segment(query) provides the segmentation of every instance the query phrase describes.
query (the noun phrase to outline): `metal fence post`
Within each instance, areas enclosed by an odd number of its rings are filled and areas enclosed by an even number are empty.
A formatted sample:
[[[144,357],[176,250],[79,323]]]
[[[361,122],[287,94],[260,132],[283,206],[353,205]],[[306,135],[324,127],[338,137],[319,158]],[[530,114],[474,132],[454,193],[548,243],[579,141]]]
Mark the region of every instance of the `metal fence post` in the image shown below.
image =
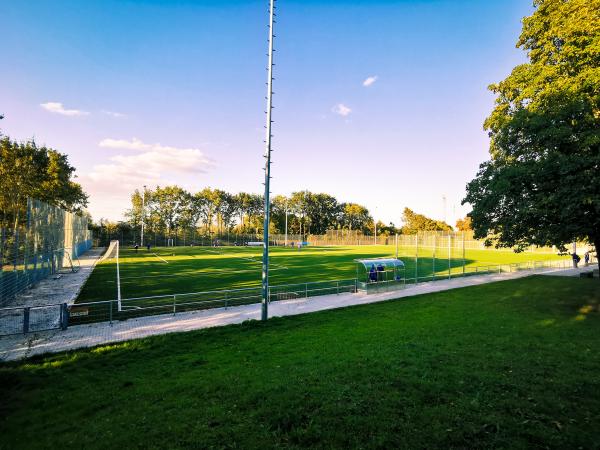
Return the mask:
[[[305,283],[305,298],[308,298],[308,283]]]
[[[23,334],[27,334],[29,332],[30,312],[30,307],[25,307],[23,310]]]
[[[63,303],[61,306],[61,315],[60,313],[61,319],[61,328],[62,330],[66,330],[68,326],[69,317],[68,306],[67,308],[67,303]]]
[[[112,307],[113,309],[113,302],[111,299],[109,302],[109,320],[110,326],[112,326],[113,316]]]
[[[434,234],[433,239],[433,249],[432,268],[432,280],[435,281],[435,264],[436,250],[437,240],[437,236],[438,235]]]
[[[449,230],[448,235],[448,279],[451,279],[451,241],[451,235]]]
[[[225,291],[225,309],[229,308],[228,307],[228,291]]]
[[[339,295],[339,281],[336,281],[336,287],[337,295]]]
[[[415,235],[415,284],[418,284],[418,238],[418,230],[417,233]]]
[[[175,315],[176,311],[176,295],[173,295],[173,315]]]

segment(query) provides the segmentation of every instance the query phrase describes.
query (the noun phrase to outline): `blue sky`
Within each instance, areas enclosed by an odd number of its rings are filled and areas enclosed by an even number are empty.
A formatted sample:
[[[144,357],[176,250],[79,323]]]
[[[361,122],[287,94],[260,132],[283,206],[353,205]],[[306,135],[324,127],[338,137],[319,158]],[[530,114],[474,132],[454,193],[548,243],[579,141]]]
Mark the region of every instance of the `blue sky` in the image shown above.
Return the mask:
[[[261,192],[267,44],[268,1],[14,1],[0,0],[0,13],[3,18],[3,52],[0,88],[0,110],[5,116],[1,131],[17,140],[32,138],[68,154],[81,182],[90,195],[90,210],[95,218],[119,219],[128,205],[128,196],[136,186],[177,183],[193,191],[209,186],[230,191]],[[494,104],[486,86],[505,77],[526,55],[515,47],[523,17],[532,13],[529,0],[446,0],[354,1],[278,0],[276,29],[273,194],[286,194],[303,189],[331,193],[341,200],[362,202],[381,220],[399,223],[404,206],[440,219],[444,217],[443,196],[447,198],[446,219],[452,223],[469,210],[460,206],[466,183],[475,175],[478,165],[488,157],[488,139],[481,125]]]

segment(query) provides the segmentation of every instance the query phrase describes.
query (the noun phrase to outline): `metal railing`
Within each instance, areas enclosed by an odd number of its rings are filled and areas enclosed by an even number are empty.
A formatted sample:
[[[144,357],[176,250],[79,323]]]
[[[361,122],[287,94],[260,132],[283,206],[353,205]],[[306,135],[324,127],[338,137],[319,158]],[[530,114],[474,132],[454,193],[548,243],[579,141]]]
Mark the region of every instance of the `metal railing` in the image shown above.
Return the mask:
[[[55,329],[64,329],[68,326],[100,322],[110,322],[156,315],[174,315],[178,313],[253,304],[261,303],[261,287],[256,287],[130,298],[122,299],[120,311],[118,300],[78,303],[72,305],[60,304],[23,307],[0,308],[0,335],[16,334]],[[559,261],[532,261],[519,263],[463,267],[459,271],[441,272],[425,277],[367,283],[352,279],[277,285],[270,287],[269,298],[271,302],[307,298],[317,296],[348,293],[364,292],[371,293],[399,289],[422,282],[436,281],[468,276],[496,274],[550,268],[572,268],[571,261],[561,260]]]

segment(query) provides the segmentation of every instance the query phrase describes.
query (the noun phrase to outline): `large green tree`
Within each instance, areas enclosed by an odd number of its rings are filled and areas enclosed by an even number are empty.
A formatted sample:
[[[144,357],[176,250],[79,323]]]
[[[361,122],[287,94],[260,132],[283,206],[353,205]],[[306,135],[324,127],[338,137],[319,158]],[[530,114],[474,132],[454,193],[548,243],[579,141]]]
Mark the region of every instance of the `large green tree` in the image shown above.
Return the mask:
[[[467,194],[463,202],[472,205],[471,215],[476,238],[488,237],[488,242],[497,246],[522,249],[529,245],[556,245],[564,249],[570,241],[586,239],[600,247],[600,0],[535,0],[535,13],[523,20],[523,28],[517,46],[527,51],[528,62],[517,66],[505,80],[489,87],[496,96],[496,106],[483,125],[489,133],[491,159],[481,165],[476,177],[467,186]]]
[[[0,139],[0,226],[6,226],[11,222],[15,227],[22,218],[27,198],[32,197],[74,212],[80,212],[87,204],[87,196],[83,191],[80,185],[73,181],[75,168],[69,164],[67,156],[44,146],[39,147],[35,142],[31,141],[22,143],[11,141],[9,137],[3,135]]]

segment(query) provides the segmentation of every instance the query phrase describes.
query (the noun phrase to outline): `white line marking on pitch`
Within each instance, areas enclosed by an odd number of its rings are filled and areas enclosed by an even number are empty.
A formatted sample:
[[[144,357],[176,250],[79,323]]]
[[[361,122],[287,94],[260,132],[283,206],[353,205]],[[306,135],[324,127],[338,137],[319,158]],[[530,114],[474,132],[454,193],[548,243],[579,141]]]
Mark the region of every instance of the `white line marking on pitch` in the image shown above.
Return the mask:
[[[168,264],[169,262],[166,260],[162,258],[155,253],[153,253],[155,257],[156,256],[159,260],[161,260],[166,263]]]

